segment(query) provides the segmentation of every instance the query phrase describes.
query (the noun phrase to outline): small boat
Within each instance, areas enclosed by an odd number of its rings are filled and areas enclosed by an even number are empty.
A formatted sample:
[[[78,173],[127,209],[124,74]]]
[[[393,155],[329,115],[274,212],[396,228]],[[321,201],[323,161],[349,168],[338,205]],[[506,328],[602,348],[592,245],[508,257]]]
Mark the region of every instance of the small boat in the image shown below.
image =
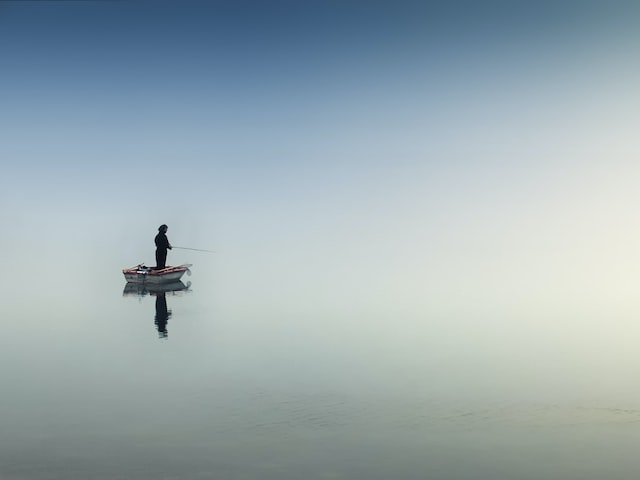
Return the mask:
[[[185,264],[177,266],[168,266],[162,269],[155,269],[141,264],[130,268],[123,269],[123,273],[127,282],[142,283],[152,283],[156,284],[161,283],[165,283],[178,281],[187,271],[190,275],[189,267],[193,264]]]

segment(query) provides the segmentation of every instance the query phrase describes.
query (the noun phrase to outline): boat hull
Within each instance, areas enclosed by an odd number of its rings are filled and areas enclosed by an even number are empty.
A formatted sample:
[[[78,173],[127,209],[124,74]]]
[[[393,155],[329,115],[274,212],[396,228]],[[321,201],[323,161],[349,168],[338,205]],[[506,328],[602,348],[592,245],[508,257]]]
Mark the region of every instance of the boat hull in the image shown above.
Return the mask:
[[[167,267],[161,270],[154,270],[148,267],[141,265],[123,270],[124,276],[127,282],[134,283],[161,284],[179,281],[185,273],[189,271],[190,264],[171,267]]]

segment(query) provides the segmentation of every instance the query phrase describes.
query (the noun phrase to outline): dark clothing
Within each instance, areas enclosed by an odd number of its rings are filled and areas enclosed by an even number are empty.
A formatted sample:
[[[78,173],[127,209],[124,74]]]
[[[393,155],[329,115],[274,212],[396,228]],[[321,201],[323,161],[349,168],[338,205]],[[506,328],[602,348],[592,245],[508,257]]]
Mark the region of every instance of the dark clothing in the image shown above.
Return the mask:
[[[166,266],[167,249],[156,249],[156,254],[155,252],[156,260],[156,265],[157,269],[164,269]]]
[[[155,244],[158,249],[162,249],[166,250],[171,248],[171,246],[165,233],[160,232],[156,235],[155,240]]]
[[[156,251],[156,267],[159,269],[165,268],[167,252],[167,249],[171,249],[171,246],[165,233],[160,232],[156,235],[155,239]]]

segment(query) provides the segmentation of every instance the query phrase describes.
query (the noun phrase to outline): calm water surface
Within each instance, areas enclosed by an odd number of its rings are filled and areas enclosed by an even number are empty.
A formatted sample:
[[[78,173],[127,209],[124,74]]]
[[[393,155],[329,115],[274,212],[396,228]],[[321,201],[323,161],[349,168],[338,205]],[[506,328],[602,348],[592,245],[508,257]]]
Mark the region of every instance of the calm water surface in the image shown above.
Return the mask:
[[[640,467],[636,450],[640,436],[640,389],[636,386],[639,358],[632,340],[638,311],[572,311],[558,304],[545,312],[516,304],[500,309],[463,309],[473,298],[460,299],[459,308],[429,307],[430,292],[424,292],[424,303],[381,299],[381,286],[355,272],[346,281],[318,268],[283,271],[277,259],[238,271],[233,252],[215,257],[174,256],[174,260],[195,263],[179,290],[161,294],[127,287],[119,270],[127,264],[119,258],[104,259],[95,270],[42,269],[38,282],[33,283],[34,264],[24,263],[12,279],[5,279],[0,360],[1,381],[0,478],[7,479],[435,479],[629,479]]]

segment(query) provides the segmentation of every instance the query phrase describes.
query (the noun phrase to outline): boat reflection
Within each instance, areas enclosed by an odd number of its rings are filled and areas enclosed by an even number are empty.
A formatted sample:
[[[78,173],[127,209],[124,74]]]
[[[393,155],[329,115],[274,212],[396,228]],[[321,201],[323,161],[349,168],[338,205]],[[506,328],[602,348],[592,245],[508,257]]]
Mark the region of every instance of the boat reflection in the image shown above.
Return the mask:
[[[167,323],[173,312],[167,306],[167,295],[180,295],[189,291],[191,285],[191,281],[184,284],[181,280],[168,283],[160,284],[151,284],[132,282],[126,284],[123,292],[123,296],[134,296],[141,299],[147,295],[156,297],[155,302],[155,312],[154,323],[160,338],[168,338]]]
[[[127,282],[123,291],[123,296],[132,296],[143,297],[147,295],[154,295],[170,293],[174,295],[187,291],[191,285],[191,282],[184,283],[179,280],[173,282],[157,284],[149,283]]]

